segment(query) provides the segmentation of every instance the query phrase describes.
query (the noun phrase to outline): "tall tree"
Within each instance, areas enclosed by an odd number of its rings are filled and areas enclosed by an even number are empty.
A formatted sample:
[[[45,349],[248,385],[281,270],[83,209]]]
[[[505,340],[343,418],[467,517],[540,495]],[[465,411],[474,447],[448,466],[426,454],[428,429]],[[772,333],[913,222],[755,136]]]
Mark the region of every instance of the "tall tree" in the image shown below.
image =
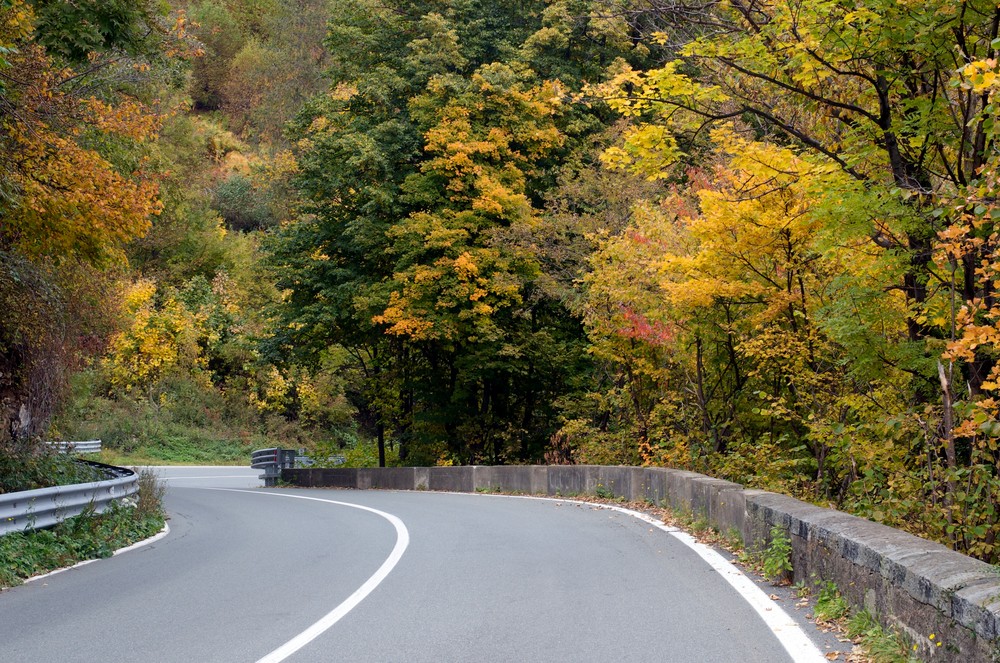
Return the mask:
[[[274,255],[287,277],[281,285],[289,290],[289,338],[317,353],[338,342],[354,352],[372,382],[364,409],[373,411],[377,436],[400,440],[413,462],[499,462],[540,457],[555,426],[554,400],[573,386],[567,374],[583,363],[581,327],[539,282],[542,272],[537,256],[521,242],[541,220],[545,191],[554,184],[557,165],[583,137],[604,126],[599,111],[561,106],[565,93],[582,85],[582,77],[634,49],[622,20],[602,18],[585,2],[499,4],[457,0],[449,2],[348,3],[336,6],[327,44],[330,49],[332,91],[310,104],[296,125],[305,216],[284,229]]]

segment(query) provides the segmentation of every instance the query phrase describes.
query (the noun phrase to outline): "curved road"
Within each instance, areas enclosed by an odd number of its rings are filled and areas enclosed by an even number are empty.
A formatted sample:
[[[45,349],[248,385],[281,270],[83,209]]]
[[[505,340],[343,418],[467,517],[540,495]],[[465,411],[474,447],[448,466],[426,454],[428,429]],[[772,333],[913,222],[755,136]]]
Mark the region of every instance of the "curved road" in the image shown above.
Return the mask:
[[[146,661],[195,663],[462,662],[566,661],[774,662],[824,660],[797,628],[782,625],[784,615],[774,602],[755,610],[715,569],[674,535],[624,513],[568,502],[491,496],[409,492],[260,489],[256,471],[243,468],[176,468],[160,470],[169,483],[170,534],[158,541],[122,555],[42,579],[0,594],[0,661],[53,663]],[[780,639],[760,615],[778,622]]]

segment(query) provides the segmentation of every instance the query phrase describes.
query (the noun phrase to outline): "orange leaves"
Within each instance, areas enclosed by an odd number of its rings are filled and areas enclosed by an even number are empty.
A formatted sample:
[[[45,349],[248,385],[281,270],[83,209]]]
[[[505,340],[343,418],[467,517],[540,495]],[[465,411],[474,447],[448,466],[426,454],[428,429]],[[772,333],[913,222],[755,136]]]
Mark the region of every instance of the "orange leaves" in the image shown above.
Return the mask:
[[[372,320],[374,324],[387,325],[386,333],[391,335],[405,337],[418,341],[433,338],[439,338],[438,334],[432,333],[434,322],[418,317],[421,311],[413,311],[410,302],[405,299],[396,291],[390,294],[390,301],[382,314],[374,316]]]
[[[140,175],[130,178],[120,175],[96,152],[82,148],[73,141],[46,132],[18,136],[16,143],[22,155],[22,169],[11,174],[20,191],[21,205],[7,214],[3,234],[25,255],[66,257],[76,255],[98,262],[119,253],[121,247],[128,241],[145,233],[149,226],[149,217],[161,211],[161,204],[157,198],[158,187],[154,181]]]
[[[452,266],[459,279],[463,281],[468,281],[479,274],[479,269],[473,261],[471,254],[467,251],[462,253],[459,257],[452,262]]]
[[[26,45],[10,57],[11,66],[17,71],[17,86],[7,97],[13,108],[0,125],[0,141],[6,154],[0,157],[0,172],[17,194],[13,204],[4,211],[4,223],[0,228],[0,247],[11,247],[30,258],[50,257],[58,260],[74,256],[96,263],[121,257],[123,244],[147,232],[150,217],[160,212],[157,182],[144,172],[121,173],[95,150],[81,145],[80,137],[88,132],[118,136],[138,142],[154,137],[160,118],[134,100],[113,104],[93,98],[79,99],[66,92],[61,83],[74,73],[56,69],[41,47]]]
[[[86,114],[86,122],[92,127],[104,133],[115,134],[140,142],[145,141],[155,136],[160,127],[163,118],[153,113],[143,105],[133,100],[122,100],[116,106],[94,98],[89,98],[81,102]]]

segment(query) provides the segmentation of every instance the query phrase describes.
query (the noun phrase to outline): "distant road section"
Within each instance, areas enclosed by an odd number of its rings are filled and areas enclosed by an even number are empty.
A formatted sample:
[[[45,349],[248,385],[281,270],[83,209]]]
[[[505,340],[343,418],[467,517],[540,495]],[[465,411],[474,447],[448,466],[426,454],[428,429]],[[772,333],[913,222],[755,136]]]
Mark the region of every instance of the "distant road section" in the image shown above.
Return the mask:
[[[414,663],[542,661],[556,663],[647,661],[735,663],[824,660],[795,627],[778,629],[797,643],[786,647],[753,607],[706,561],[672,535],[626,514],[567,502],[474,495],[404,492],[260,489],[256,471],[245,468],[172,467],[158,470],[169,483],[170,535],[146,547],[0,594],[0,661],[37,662],[279,663],[384,662]]]

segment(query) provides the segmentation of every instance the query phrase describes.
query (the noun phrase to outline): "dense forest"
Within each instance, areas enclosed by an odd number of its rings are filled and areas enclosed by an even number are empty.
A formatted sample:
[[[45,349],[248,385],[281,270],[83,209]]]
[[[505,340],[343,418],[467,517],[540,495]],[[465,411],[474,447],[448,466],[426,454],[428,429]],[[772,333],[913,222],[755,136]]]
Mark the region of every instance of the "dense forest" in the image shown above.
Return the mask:
[[[831,505],[921,534],[992,562],[999,559],[1000,309],[996,293],[1000,178],[993,95],[999,86],[1000,9],[988,2],[563,0],[0,0],[0,446],[5,454],[32,453],[40,439],[96,437],[134,459],[171,460],[178,449],[200,449],[208,460],[245,458],[251,448],[278,444],[375,464],[622,463],[683,467]]]

